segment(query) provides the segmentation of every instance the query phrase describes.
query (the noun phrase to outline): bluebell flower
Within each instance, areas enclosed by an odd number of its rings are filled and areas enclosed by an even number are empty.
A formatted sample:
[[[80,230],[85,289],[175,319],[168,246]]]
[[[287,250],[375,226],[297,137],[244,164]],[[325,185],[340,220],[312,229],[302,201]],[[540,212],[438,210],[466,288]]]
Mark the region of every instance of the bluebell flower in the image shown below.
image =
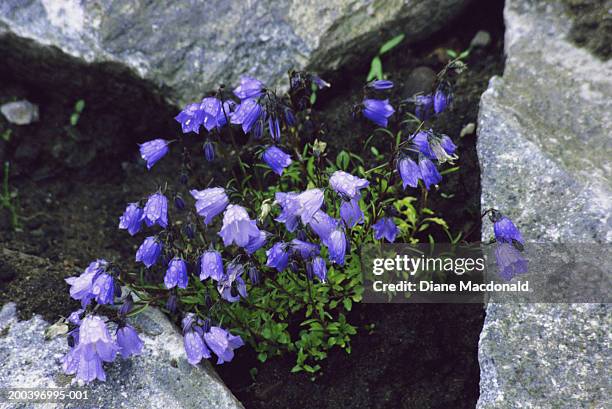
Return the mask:
[[[299,254],[302,259],[307,260],[319,254],[320,252],[320,247],[316,244],[315,244],[297,239],[293,239],[291,242],[291,247],[293,251],[297,254]]]
[[[369,182],[365,179],[359,178],[341,170],[338,170],[333,173],[329,181],[329,183],[333,190],[340,194],[348,200],[352,199],[360,194],[360,190],[369,186]]]
[[[448,85],[444,84],[440,84],[437,88],[434,95],[433,100],[433,105],[435,114],[439,114],[442,112],[449,106],[452,100],[452,94]]]
[[[245,248],[246,253],[250,255],[254,253],[266,244],[267,238],[269,235],[269,233],[260,229],[260,234],[256,237],[252,237],[244,248]]]
[[[128,296],[124,299],[122,304],[120,308],[119,309],[118,314],[123,317],[130,313],[132,309],[134,304],[132,295],[128,293]]]
[[[260,81],[254,78],[247,76],[242,76],[240,80],[240,85],[233,90],[234,94],[241,100],[243,100],[251,98],[255,98],[261,96],[263,92],[264,84]]]
[[[399,233],[399,229],[390,217],[383,217],[377,222],[372,226],[374,231],[374,238],[377,240],[384,238],[389,242],[394,242],[396,238]]]
[[[201,255],[200,262],[200,280],[204,280],[210,277],[211,278],[216,281],[221,280],[224,275],[224,270],[222,257],[220,253],[216,251],[212,250],[208,250]]]
[[[419,95],[415,97],[415,116],[422,121],[424,121],[428,119],[432,116],[433,112],[433,98],[431,94],[426,95]]]
[[[266,266],[271,267],[276,269],[280,272],[284,271],[287,266],[289,257],[289,253],[287,250],[287,244],[283,242],[279,242],[274,244],[271,248],[266,251],[267,259]]]
[[[178,300],[175,294],[171,294],[168,298],[165,306],[168,311],[172,314],[176,313],[178,305]]]
[[[184,260],[176,257],[169,262],[168,267],[164,279],[165,288],[170,289],[176,286],[185,289],[188,283],[188,277],[187,266]]]
[[[508,243],[512,244],[514,240],[515,241],[523,245],[524,245],[524,241],[519,230],[511,220],[497,212],[499,216],[494,223],[494,231],[495,237],[497,242]]]
[[[419,168],[421,173],[421,177],[426,188],[428,190],[431,185],[435,185],[439,183],[442,179],[442,177],[438,171],[436,167],[431,160],[422,155],[419,158]]]
[[[322,89],[330,87],[331,85],[330,83],[320,78],[319,76],[314,75],[310,77],[313,82],[318,88],[318,89]]]
[[[281,134],[280,127],[280,122],[278,118],[274,118],[271,115],[268,119],[268,123],[270,135],[273,141],[277,142],[280,141]]]
[[[440,139],[440,144],[445,151],[448,155],[453,155],[456,151],[457,147],[453,142],[451,138],[447,135],[442,135]]]
[[[144,344],[133,327],[129,325],[119,326],[116,333],[117,344],[120,349],[120,352],[123,358],[126,359],[133,355],[141,355]]]
[[[196,200],[195,206],[198,214],[204,218],[204,222],[207,226],[211,222],[214,217],[223,212],[229,203],[229,200],[223,188],[218,187],[216,188],[210,188],[198,191],[199,190],[191,190],[190,193]]]
[[[70,295],[73,299],[81,301],[82,308],[85,308],[95,296],[92,291],[93,284],[96,277],[100,274],[104,272],[108,262],[102,259],[99,259],[89,264],[89,265],[81,275],[77,277],[69,277],[64,280],[71,286],[70,291]]]
[[[335,229],[329,236],[325,243],[328,249],[329,253],[329,261],[340,266],[344,265],[344,261],[346,250],[346,238],[344,232],[339,229]]]
[[[203,148],[205,160],[209,162],[213,161],[215,157],[215,153],[214,144],[208,140],[204,143]]]
[[[417,148],[417,150],[430,159],[436,159],[436,155],[432,149],[430,142],[430,136],[433,134],[429,131],[420,131],[411,137],[413,138],[409,141]]]
[[[155,139],[139,145],[142,159],[146,161],[149,171],[154,165],[158,161],[164,156],[168,153],[168,146],[169,142],[163,139]]]
[[[76,374],[76,378],[86,383],[91,382],[96,379],[103,381],[106,379],[103,367],[103,362],[111,362],[114,360],[119,348],[112,339],[104,322],[100,317],[88,315],[84,318],[80,324],[78,338],[78,344],[68,352],[62,361],[63,370],[67,374]]]
[[[374,123],[382,127],[387,127],[388,119],[395,111],[391,105],[389,104],[388,99],[383,100],[371,99],[364,99],[363,102],[364,109],[363,110],[363,115],[368,119]]]
[[[163,194],[159,193],[155,193],[149,197],[145,205],[143,213],[143,219],[149,228],[155,224],[157,224],[163,228],[167,228],[168,223],[168,219],[167,206],[168,206],[167,199]]]
[[[259,238],[260,232],[257,227],[256,222],[250,219],[247,210],[238,205],[234,205],[230,204],[225,211],[223,218],[223,224],[221,230],[218,234],[222,237],[225,246],[229,246],[233,243],[240,247],[245,247],[253,239]]]
[[[210,351],[205,344],[201,334],[193,329],[194,328],[190,328],[185,331],[183,336],[184,346],[188,362],[192,365],[196,365],[203,359],[201,358],[207,359],[211,357]]]
[[[114,304],[114,295],[115,291],[114,280],[112,276],[106,273],[100,273],[96,278],[93,284],[91,291],[95,298],[95,301],[99,304]]]
[[[324,195],[322,190],[317,188],[312,188],[314,189],[309,189],[297,195],[296,199],[299,205],[298,214],[303,224],[306,225],[311,221],[314,215],[321,207],[323,203],[324,199]]]
[[[394,85],[392,81],[388,80],[374,80],[368,84],[368,86],[376,90],[387,90],[393,88]]]
[[[358,224],[364,223],[364,214],[359,205],[359,196],[357,196],[349,201],[343,201],[340,207],[340,215],[342,219],[348,228],[351,228]]]
[[[135,203],[130,203],[126,208],[123,214],[119,219],[119,229],[126,229],[132,236],[136,234],[140,231],[141,227],[143,214],[143,210]]]
[[[200,109],[203,114],[203,120],[202,124],[209,132],[215,128],[220,128],[227,123],[226,115],[230,116],[230,105],[226,102],[225,106],[223,106],[220,100],[214,97],[208,97],[203,99],[200,105]]]
[[[397,165],[398,171],[402,180],[403,187],[404,189],[408,186],[415,188],[418,186],[418,182],[421,177],[420,168],[413,160],[406,156],[404,156],[399,160]]]
[[[250,281],[251,281],[252,285],[257,285],[260,281],[260,273],[258,269],[256,268],[257,267],[251,266],[248,272]]]
[[[287,154],[280,149],[275,146],[269,146],[263,154],[262,158],[271,169],[277,174],[281,176],[285,168],[289,166],[292,163],[291,156]]]
[[[316,257],[312,260],[311,265],[311,267],[314,274],[322,283],[326,282],[327,269],[325,261],[322,257]]]
[[[181,124],[183,133],[194,132],[199,134],[199,129],[202,124],[204,120],[204,114],[200,107],[200,103],[191,103],[186,106],[174,119]]]
[[[174,203],[176,208],[181,211],[184,210],[185,206],[185,203],[181,195],[179,194],[177,194],[174,199]]]
[[[138,262],[142,262],[147,268],[149,268],[156,263],[161,253],[162,248],[162,244],[158,242],[154,236],[150,236],[146,238],[137,251],[135,260]]]
[[[209,331],[204,334],[204,338],[208,346],[217,356],[217,364],[222,364],[225,362],[230,362],[234,356],[234,350],[244,345],[244,343],[240,336],[235,336],[224,329],[216,326],[212,326]]]
[[[296,125],[297,121],[293,112],[290,108],[286,107],[284,109],[285,122],[287,126],[291,127]]]
[[[263,109],[256,99],[252,98],[243,100],[241,103],[231,115],[231,123],[241,125],[244,133],[248,133],[258,121],[263,117],[265,113]]]
[[[222,298],[231,303],[238,301],[240,297],[246,298],[247,296],[246,284],[242,278],[242,275],[244,271],[244,267],[240,264],[232,262],[228,264],[226,273],[217,284],[217,289]],[[237,296],[232,295],[232,288],[234,281],[236,284],[236,288],[238,292]]]
[[[74,325],[80,325],[81,321],[81,316],[85,310],[82,308],[75,311],[71,312],[67,319],[69,323],[73,324]]]
[[[285,224],[288,231],[292,232],[297,228],[298,220],[301,220],[304,225],[310,223],[314,215],[322,206],[324,198],[322,189],[313,188],[300,193],[290,192],[289,193],[279,192],[275,193],[275,203],[279,204],[282,208],[282,212],[275,220]]]
[[[505,242],[498,242],[495,249],[495,255],[499,273],[503,280],[509,281],[516,275],[528,272],[528,261],[524,258],[519,250],[512,244]]]
[[[320,238],[323,243],[325,243],[333,231],[339,227],[339,222],[321,210],[319,210],[314,214],[312,219],[309,225],[315,233]]]

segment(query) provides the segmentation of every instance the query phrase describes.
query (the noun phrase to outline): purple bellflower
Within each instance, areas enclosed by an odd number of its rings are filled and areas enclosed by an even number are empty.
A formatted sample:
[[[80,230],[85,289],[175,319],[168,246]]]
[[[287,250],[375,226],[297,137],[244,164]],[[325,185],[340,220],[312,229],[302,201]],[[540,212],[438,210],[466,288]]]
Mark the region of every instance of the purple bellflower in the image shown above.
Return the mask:
[[[513,244],[506,242],[498,242],[495,249],[495,255],[499,273],[503,280],[509,281],[516,275],[528,272],[528,261],[523,257],[521,253]]]
[[[307,260],[317,255],[319,255],[320,251],[320,247],[316,244],[315,244],[297,239],[293,239],[291,242],[291,247],[294,253],[299,254],[303,260]]]
[[[431,94],[426,95],[419,95],[415,97],[415,116],[422,121],[429,119],[432,115],[433,107],[433,98]]]
[[[146,238],[137,251],[135,260],[138,262],[142,262],[147,268],[149,268],[156,263],[161,253],[162,249],[162,244],[157,241],[156,237],[150,236]]]
[[[349,200],[354,198],[360,194],[360,190],[369,186],[369,182],[365,179],[360,178],[343,171],[339,170],[333,173],[329,181],[329,183],[333,190],[342,195],[345,199]]]
[[[80,325],[81,321],[81,316],[85,310],[81,308],[75,311],[71,312],[67,319],[71,324],[76,325]]]
[[[499,216],[494,220],[494,232],[496,241],[504,243],[509,243],[511,244],[515,241],[523,245],[524,245],[524,241],[522,237],[520,232],[513,222],[507,217],[503,216],[498,212],[496,212],[495,216]]]
[[[198,191],[199,190],[191,190],[190,193],[196,200],[195,206],[198,214],[204,218],[204,222],[207,226],[211,222],[214,217],[223,212],[229,203],[229,200],[223,188],[218,187],[216,188],[210,188]]]
[[[234,356],[234,350],[244,345],[244,343],[240,336],[234,336],[223,328],[212,326],[209,331],[204,334],[204,338],[208,347],[218,356],[217,364],[222,364],[225,362],[230,362]]]
[[[277,142],[280,141],[281,134],[280,127],[280,122],[278,118],[274,118],[271,115],[268,119],[268,123],[270,135],[273,141]]]
[[[114,343],[103,320],[97,316],[87,316],[82,321],[79,328],[78,343],[63,359],[63,369],[66,374],[76,374],[77,379],[81,380],[86,383],[92,382],[95,378],[105,382],[106,377],[103,368],[103,362],[112,362],[120,348]]]
[[[287,250],[287,244],[283,242],[279,242],[274,244],[271,248],[266,251],[267,259],[266,266],[274,268],[280,272],[281,272],[287,268],[289,257],[289,253]]]
[[[64,280],[71,286],[70,291],[70,295],[73,299],[81,301],[82,308],[85,308],[95,296],[92,292],[92,288],[96,277],[103,272],[104,272],[108,262],[102,259],[99,259],[89,264],[89,265],[81,275],[77,277],[69,277]]]
[[[120,349],[120,352],[123,358],[126,359],[134,355],[141,355],[144,344],[133,327],[129,325],[125,325],[118,328],[116,334],[117,344]]]
[[[390,217],[383,217],[377,222],[373,225],[374,233],[374,238],[377,240],[384,238],[389,242],[394,242],[394,241],[399,233],[399,229]]]
[[[364,223],[364,214],[359,205],[359,195],[348,201],[344,201],[340,207],[340,214],[342,219],[348,228],[351,228],[358,224]]]
[[[364,99],[363,102],[364,109],[363,110],[363,115],[368,119],[374,123],[382,127],[387,127],[388,119],[395,111],[391,105],[389,104],[388,99],[383,100],[371,99]]]
[[[240,80],[240,85],[233,90],[234,94],[241,100],[258,97],[262,95],[264,84],[260,81],[254,78],[247,76],[242,76]]]
[[[254,253],[262,247],[264,246],[267,240],[269,233],[265,231],[261,230],[258,237],[252,237],[244,248],[245,248],[246,253],[250,255]]]
[[[167,211],[168,203],[167,199],[163,194],[159,193],[155,193],[149,197],[145,205],[143,213],[143,219],[147,225],[150,227],[157,224],[163,228],[167,228],[168,222],[168,216]]]
[[[428,158],[432,160],[437,158],[432,148],[430,142],[430,138],[431,132],[429,131],[420,131],[412,137],[411,142],[418,150]]]
[[[222,298],[231,303],[238,301],[240,297],[246,298],[247,296],[246,284],[242,278],[242,275],[244,271],[244,267],[240,264],[232,262],[228,264],[226,273],[221,280],[218,281],[217,288]],[[239,295],[232,295],[232,286],[235,281],[236,287]]]
[[[186,106],[175,118],[176,121],[180,123],[182,128],[182,132],[185,133],[192,132],[199,133],[199,129],[202,124],[204,120],[204,114],[200,107],[200,103],[191,103]]]
[[[195,326],[195,318],[193,314],[189,314],[182,320],[183,328],[183,336],[184,346],[188,362],[192,365],[196,365],[203,359],[201,358],[207,359],[211,357],[210,352],[204,342],[201,329]]]
[[[169,262],[168,267],[164,279],[165,288],[170,289],[176,286],[183,289],[187,287],[188,282],[188,278],[187,265],[183,259],[176,257]]]
[[[339,227],[339,222],[321,210],[318,210],[314,215],[309,225],[315,233],[320,238],[323,243],[326,243],[329,237],[333,231]]]
[[[314,274],[322,283],[326,283],[327,269],[326,264],[324,259],[321,257],[316,257],[312,260],[311,265],[313,267],[311,267]]]
[[[285,168],[292,164],[291,156],[287,154],[277,147],[275,146],[271,146],[263,153],[262,158],[269,167],[277,174],[281,176]]]
[[[298,220],[301,220],[304,225],[309,224],[312,220],[314,215],[322,206],[324,198],[322,189],[313,188],[300,193],[290,192],[289,193],[277,192],[275,196],[275,200],[282,208],[282,212],[275,220],[285,224],[288,231],[292,232],[297,228]]]
[[[374,89],[379,91],[383,90],[387,90],[393,88],[394,85],[392,81],[388,80],[374,80],[368,84],[368,86]]]
[[[100,273],[96,278],[91,289],[91,294],[95,297],[95,301],[99,304],[114,304],[114,295],[115,291],[114,280],[112,276],[106,273]]]
[[[250,98],[241,101],[241,103],[231,115],[231,123],[241,125],[244,133],[248,133],[265,113],[263,109],[259,104],[255,98]],[[259,132],[264,131],[260,127]]]
[[[418,186],[418,182],[421,177],[420,167],[409,157],[405,156],[399,160],[397,165],[398,171],[401,177],[404,190],[408,186],[415,188]]]
[[[340,229],[335,229],[329,236],[325,243],[328,248],[329,254],[329,261],[340,266],[344,265],[344,261],[346,250],[347,245],[346,238],[344,232]]]
[[[203,147],[204,155],[206,161],[211,162],[215,159],[215,151],[214,144],[208,140],[204,143]]]
[[[210,277],[211,278],[216,281],[218,281],[222,279],[224,275],[224,270],[222,257],[220,253],[213,250],[209,250],[204,252],[200,259],[200,280],[204,280]]]
[[[245,247],[253,239],[259,238],[260,232],[256,225],[256,222],[250,219],[247,210],[238,205],[234,205],[230,204],[225,211],[223,218],[223,224],[220,232],[218,233],[221,237],[226,247],[234,243],[240,247]]]
[[[252,266],[249,270],[248,272],[249,278],[252,284],[252,285],[256,285],[259,283],[260,279],[260,273],[258,269],[256,267]]]
[[[419,168],[421,173],[421,177],[425,186],[428,191],[430,186],[438,184],[442,179],[442,177],[438,171],[436,167],[431,160],[426,157],[422,155],[419,158]]]
[[[227,101],[222,105],[221,101],[214,97],[208,97],[203,99],[200,105],[200,110],[202,111],[203,119],[202,125],[210,132],[213,128],[222,128],[227,122],[227,116],[229,116],[231,112],[231,102]]]
[[[139,145],[140,147],[140,152],[142,159],[146,161],[147,169],[151,169],[157,161],[158,161],[168,153],[168,146],[169,142],[163,139],[155,139]]]
[[[440,114],[451,104],[452,100],[452,93],[448,85],[440,84],[437,88],[434,94],[433,101],[433,106],[435,114]]]
[[[143,210],[135,203],[130,203],[126,208],[123,215],[119,219],[119,229],[124,229],[128,231],[130,235],[134,236],[136,234],[140,231],[142,222],[143,214]]]
[[[311,78],[314,84],[316,85],[318,89],[322,89],[331,87],[331,84],[318,76],[313,75]]]

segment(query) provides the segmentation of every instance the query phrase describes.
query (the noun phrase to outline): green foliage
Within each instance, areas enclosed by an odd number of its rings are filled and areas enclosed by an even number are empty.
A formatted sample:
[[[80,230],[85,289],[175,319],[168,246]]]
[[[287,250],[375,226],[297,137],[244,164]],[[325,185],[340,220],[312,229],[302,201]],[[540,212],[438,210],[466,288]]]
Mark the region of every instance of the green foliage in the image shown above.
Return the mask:
[[[369,72],[366,79],[368,81],[376,80],[380,80],[384,79],[384,73],[382,63],[381,56],[399,45],[403,40],[405,36],[403,33],[394,37],[385,43],[381,46],[377,55],[372,59]]]
[[[80,119],[80,117],[85,107],[85,102],[83,99],[79,99],[75,104],[74,107],[73,112],[70,117],[70,125],[74,127],[77,126]]]
[[[0,195],[0,206],[6,209],[9,213],[10,218],[11,226],[14,230],[18,230],[21,228],[21,224],[19,220],[16,201],[17,201],[17,191],[11,191],[9,184],[9,175],[10,165],[8,161],[4,163],[3,174],[3,180],[2,191]]]

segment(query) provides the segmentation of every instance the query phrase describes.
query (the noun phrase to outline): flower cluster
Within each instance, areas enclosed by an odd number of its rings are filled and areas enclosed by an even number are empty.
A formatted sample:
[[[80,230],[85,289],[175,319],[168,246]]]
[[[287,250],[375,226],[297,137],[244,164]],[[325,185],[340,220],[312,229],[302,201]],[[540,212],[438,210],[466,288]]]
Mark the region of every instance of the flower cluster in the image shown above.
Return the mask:
[[[497,209],[491,209],[488,211],[490,220],[494,223],[494,234],[496,243],[495,254],[500,276],[505,280],[509,281],[516,275],[528,272],[528,262],[522,255],[525,243],[518,229],[510,219],[504,216]]]

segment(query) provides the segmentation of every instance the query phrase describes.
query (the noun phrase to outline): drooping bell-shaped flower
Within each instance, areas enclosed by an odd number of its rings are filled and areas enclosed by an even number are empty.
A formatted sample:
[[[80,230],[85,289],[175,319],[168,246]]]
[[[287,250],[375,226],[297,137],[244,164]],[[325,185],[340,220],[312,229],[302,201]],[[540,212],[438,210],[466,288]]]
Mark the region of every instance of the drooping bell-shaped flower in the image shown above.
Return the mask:
[[[281,134],[280,127],[280,122],[278,118],[273,118],[275,117],[271,116],[268,119],[268,124],[270,135],[273,141],[277,142],[280,141]]]
[[[412,136],[410,141],[414,146],[420,152],[428,158],[432,160],[437,158],[432,148],[430,142],[430,136],[433,134],[429,131],[420,131]]]
[[[200,103],[191,103],[186,106],[175,118],[176,121],[180,123],[182,128],[182,132],[185,133],[192,132],[199,133],[199,129],[202,124],[204,120],[204,114],[200,107]]]
[[[440,144],[444,150],[445,150],[448,155],[453,155],[456,151],[457,147],[449,136],[445,134],[441,136],[440,140]]]
[[[216,281],[221,280],[224,274],[224,270],[222,257],[220,253],[216,251],[212,250],[208,250],[203,253],[200,259],[200,280],[204,280],[210,277],[211,278]]]
[[[364,99],[363,102],[364,109],[363,110],[363,115],[368,119],[374,123],[382,127],[387,127],[388,122],[388,118],[395,112],[394,108],[390,105],[388,99],[383,100],[371,99]]]
[[[358,224],[363,223],[364,219],[364,214],[359,205],[359,196],[357,196],[349,201],[343,201],[340,207],[340,215],[342,219],[348,228],[351,228]]]
[[[100,317],[89,315],[84,318],[81,323],[79,328],[78,343],[63,359],[63,369],[66,374],[76,374],[77,379],[87,383],[97,379],[105,381],[105,373],[102,366],[103,362],[111,362],[114,360],[119,348],[112,339],[104,322]]]
[[[240,80],[240,85],[236,87],[233,91],[236,96],[241,100],[244,100],[250,98],[255,98],[260,96],[263,92],[264,84],[260,81],[252,77],[246,76],[242,76]]]
[[[82,308],[85,308],[95,296],[92,291],[93,284],[96,277],[100,274],[104,272],[108,262],[102,258],[91,263],[80,276],[66,278],[65,281],[71,286],[70,291],[70,295],[73,299],[81,301]]]
[[[252,266],[253,267],[250,267],[248,272],[249,278],[252,284],[252,285],[256,285],[259,283],[260,279],[260,273],[258,269],[256,267]]]
[[[168,222],[168,215],[167,211],[168,203],[167,198],[163,194],[159,193],[155,193],[149,197],[145,205],[143,213],[143,219],[149,228],[155,224],[157,224],[163,228],[167,228]]]
[[[403,187],[404,189],[408,186],[415,188],[418,186],[418,182],[421,177],[420,167],[411,158],[404,156],[399,160],[397,165],[398,171],[402,180]]]
[[[307,260],[319,254],[320,253],[320,249],[319,245],[297,239],[293,239],[291,242],[291,247],[294,253],[298,254],[303,260]]]
[[[218,233],[222,238],[225,246],[229,246],[233,243],[240,247],[244,247],[248,244],[250,240],[259,238],[260,232],[257,227],[256,222],[250,219],[247,210],[238,205],[234,205],[230,204],[225,211],[223,218],[223,225],[220,232]]]
[[[234,350],[244,345],[244,343],[240,336],[235,336],[224,329],[216,326],[212,326],[209,331],[204,334],[204,338],[208,347],[218,356],[217,364],[222,364],[225,362],[230,362],[234,356]]]
[[[115,289],[114,280],[112,276],[106,273],[100,273],[94,281],[91,291],[95,298],[95,301],[99,304],[114,304],[114,297]]]
[[[512,244],[514,240],[519,243],[524,245],[524,241],[519,230],[511,220],[505,216],[501,216],[501,213],[497,212],[500,216],[494,223],[494,231],[495,237],[497,242],[509,243]]]
[[[123,358],[126,359],[133,355],[141,355],[144,344],[133,327],[129,325],[119,326],[116,333],[117,344],[120,349],[120,352]]]
[[[322,257],[316,257],[312,260],[311,265],[312,271],[315,276],[323,283],[326,283],[327,269],[325,261]]]
[[[329,261],[335,264],[342,266],[344,263],[347,242],[346,241],[346,237],[343,231],[339,229],[335,229],[329,236],[325,243],[328,248],[329,252]]]
[[[226,273],[217,284],[217,289],[222,298],[231,303],[238,301],[240,297],[246,298],[247,296],[246,284],[242,278],[242,275],[244,271],[243,265],[232,262],[227,265]],[[233,284],[235,281],[238,295],[233,295],[232,290]]]
[[[266,251],[267,259],[266,266],[274,268],[280,272],[284,271],[287,266],[289,258],[289,253],[287,250],[287,244],[283,242],[279,242],[274,244],[271,248]]]
[[[329,181],[329,183],[333,190],[340,194],[348,200],[352,199],[360,194],[360,190],[369,186],[369,182],[365,179],[359,178],[341,170],[338,170],[333,173]]]
[[[169,142],[163,139],[155,139],[139,145],[140,149],[140,154],[142,159],[146,161],[147,167],[150,170],[154,165],[158,161],[164,156],[168,153],[168,146]]]
[[[176,257],[169,262],[168,267],[164,279],[165,288],[170,289],[176,286],[183,289],[187,287],[188,282],[188,278],[187,265],[183,259]]]
[[[131,236],[135,235],[140,231],[142,223],[143,211],[136,203],[130,203],[126,208],[123,214],[119,219],[119,229],[124,229],[128,231]]]
[[[285,168],[292,164],[291,156],[287,154],[277,147],[275,146],[269,146],[263,154],[262,158],[267,165],[277,174],[281,176]]]
[[[205,344],[202,337],[199,332],[191,328],[184,332],[183,340],[184,342],[184,346],[188,362],[192,365],[196,365],[203,359],[201,358],[207,359],[211,357],[210,351]]]
[[[399,229],[390,217],[383,217],[377,222],[372,226],[374,231],[374,237],[376,240],[380,240],[384,238],[389,242],[394,242],[396,238],[399,233]]]
[[[388,80],[374,80],[368,84],[368,86],[374,89],[379,91],[386,90],[393,88],[394,85],[392,81]]]
[[[286,228],[289,232],[293,232],[297,227],[299,220],[299,215],[300,205],[297,199],[298,194],[294,192],[284,193],[286,192],[277,192],[275,195],[275,202],[281,206],[282,210],[280,215],[275,220],[279,222],[284,223]]]
[[[248,133],[258,121],[265,114],[264,110],[254,97],[243,100],[232,114],[230,119],[231,123],[241,125],[244,133]]]
[[[202,100],[200,105],[200,109],[203,114],[203,120],[202,124],[209,132],[215,128],[220,128],[226,124],[226,115],[230,115],[229,108],[224,112],[224,108],[220,100],[214,97],[207,97]]]
[[[420,154],[419,161],[419,168],[421,173],[421,177],[426,188],[428,190],[431,185],[436,185],[442,180],[442,176],[441,176],[433,162],[426,157]]]
[[[509,281],[516,275],[528,272],[528,261],[523,257],[521,253],[513,244],[506,242],[497,242],[495,250],[495,255],[499,273],[503,280]]]
[[[261,230],[260,231],[259,236],[255,237],[252,237],[244,248],[248,255],[255,253],[258,250],[265,245],[266,242],[269,235],[269,233],[265,231]]]
[[[190,193],[196,200],[195,206],[198,214],[204,218],[204,223],[208,225],[214,217],[223,212],[229,203],[229,199],[223,188],[218,187],[216,188],[210,188],[198,191],[199,190],[191,190]]]
[[[335,229],[339,227],[339,222],[321,210],[319,210],[314,214],[312,219],[309,225],[315,233],[320,239],[324,244]]]
[[[415,116],[422,121],[429,119],[433,114],[433,97],[430,93],[426,95],[419,95],[415,97]]]
[[[434,94],[433,101],[433,106],[435,114],[439,114],[445,110],[451,104],[452,98],[452,92],[450,88],[447,84],[441,83],[437,88]]]
[[[142,262],[147,268],[149,268],[156,263],[161,253],[162,249],[162,245],[154,236],[150,236],[146,238],[137,251],[135,260],[138,262]]]

